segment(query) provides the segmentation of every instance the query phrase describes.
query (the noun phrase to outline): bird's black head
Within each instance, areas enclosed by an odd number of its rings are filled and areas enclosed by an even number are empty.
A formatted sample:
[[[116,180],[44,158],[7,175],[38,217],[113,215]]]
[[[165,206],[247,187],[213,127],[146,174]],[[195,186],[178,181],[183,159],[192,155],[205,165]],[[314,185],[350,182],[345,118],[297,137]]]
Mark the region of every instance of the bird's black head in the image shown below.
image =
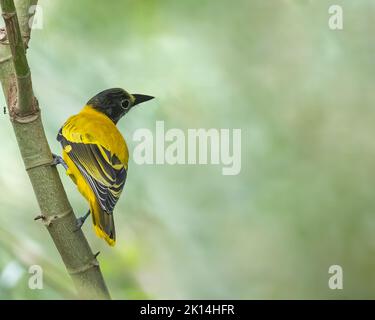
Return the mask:
[[[108,116],[116,124],[130,109],[136,105],[154,98],[154,97],[146,95],[138,94],[130,94],[124,90],[120,88],[111,88],[113,89],[108,89],[101,92],[96,95],[87,102],[87,105],[89,105]]]

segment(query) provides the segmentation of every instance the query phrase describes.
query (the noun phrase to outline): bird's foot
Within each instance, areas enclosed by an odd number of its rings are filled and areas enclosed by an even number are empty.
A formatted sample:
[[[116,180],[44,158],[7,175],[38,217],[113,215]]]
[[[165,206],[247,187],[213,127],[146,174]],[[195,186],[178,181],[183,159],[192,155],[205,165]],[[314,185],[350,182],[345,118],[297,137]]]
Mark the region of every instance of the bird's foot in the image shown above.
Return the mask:
[[[90,209],[84,216],[77,218],[76,223],[76,229],[73,231],[75,232],[81,229],[85,221],[90,214]]]
[[[60,164],[64,167],[65,170],[69,169],[68,168],[67,164],[65,162],[62,157],[53,153],[52,152],[53,160],[51,165],[54,166],[56,166]]]
[[[81,229],[83,225],[85,220],[84,221],[83,217],[79,217],[78,219],[77,217],[76,224],[76,229],[73,231],[76,232]]]

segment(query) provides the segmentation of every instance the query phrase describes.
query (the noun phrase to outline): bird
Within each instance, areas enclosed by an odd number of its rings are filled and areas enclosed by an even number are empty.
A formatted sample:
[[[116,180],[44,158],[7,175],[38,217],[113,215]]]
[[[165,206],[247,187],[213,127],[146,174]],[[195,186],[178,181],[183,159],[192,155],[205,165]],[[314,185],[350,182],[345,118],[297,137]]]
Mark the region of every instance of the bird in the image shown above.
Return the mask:
[[[66,173],[77,186],[78,190],[89,203],[89,209],[85,215],[77,219],[77,231],[81,228],[87,217],[91,214],[95,232],[97,236],[104,239],[110,246],[114,246],[116,242],[116,236],[113,213],[116,204],[123,190],[127,178],[129,153],[126,141],[116,126],[119,120],[137,105],[155,98],[153,96],[138,94],[131,94],[121,88],[111,88],[100,92],[91,98],[78,114],[69,117],[59,130],[57,136],[57,141],[62,145],[62,157],[53,153],[53,164],[60,164],[64,166]]]

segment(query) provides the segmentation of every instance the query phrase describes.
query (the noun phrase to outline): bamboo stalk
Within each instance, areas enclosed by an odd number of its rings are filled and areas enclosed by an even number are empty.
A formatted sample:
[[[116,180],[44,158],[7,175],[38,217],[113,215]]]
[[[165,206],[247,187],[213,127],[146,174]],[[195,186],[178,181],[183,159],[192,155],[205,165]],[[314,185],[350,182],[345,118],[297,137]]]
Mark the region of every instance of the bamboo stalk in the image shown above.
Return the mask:
[[[45,225],[76,287],[80,298],[93,299],[110,299],[109,293],[100,270],[99,264],[88,243],[82,231],[74,232],[76,225],[76,218],[67,197],[56,168],[52,164],[52,155],[45,134],[37,101],[33,94],[30,71],[27,61],[24,44],[24,39],[28,39],[29,35],[21,34],[20,24],[18,20],[13,0],[0,0],[3,15],[6,25],[6,41],[0,41],[0,78],[7,103],[11,120],[18,144],[19,149],[22,157],[41,211],[42,221]],[[28,10],[27,4],[36,4],[36,0],[17,0],[17,7],[21,10]],[[19,16],[25,18],[29,17],[28,12],[20,12]],[[28,32],[27,27],[23,27],[23,33]],[[24,20],[21,25],[25,26]]]

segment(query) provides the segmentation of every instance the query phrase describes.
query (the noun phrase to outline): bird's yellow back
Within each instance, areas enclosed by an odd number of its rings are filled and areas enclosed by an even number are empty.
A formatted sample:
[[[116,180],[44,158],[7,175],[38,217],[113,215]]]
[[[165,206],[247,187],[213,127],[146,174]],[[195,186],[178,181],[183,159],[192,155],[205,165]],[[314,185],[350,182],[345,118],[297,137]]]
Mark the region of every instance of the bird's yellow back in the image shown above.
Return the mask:
[[[77,185],[79,191],[88,201],[92,215],[95,231],[99,237],[104,238],[110,246],[115,244],[115,231],[113,217],[113,209],[121,193],[125,183],[128,160],[128,151],[126,143],[113,121],[104,114],[87,105],[78,114],[71,117],[66,121],[61,130],[61,136],[58,138],[62,143],[64,147],[63,154],[63,158],[67,166],[67,173]],[[100,201],[97,195],[100,194]]]
[[[129,153],[125,140],[116,126],[106,115],[97,111],[90,106],[85,106],[80,113],[69,118],[63,126],[62,131],[63,136],[72,142],[88,144],[97,144],[102,146],[113,154],[115,154],[127,169]]]

